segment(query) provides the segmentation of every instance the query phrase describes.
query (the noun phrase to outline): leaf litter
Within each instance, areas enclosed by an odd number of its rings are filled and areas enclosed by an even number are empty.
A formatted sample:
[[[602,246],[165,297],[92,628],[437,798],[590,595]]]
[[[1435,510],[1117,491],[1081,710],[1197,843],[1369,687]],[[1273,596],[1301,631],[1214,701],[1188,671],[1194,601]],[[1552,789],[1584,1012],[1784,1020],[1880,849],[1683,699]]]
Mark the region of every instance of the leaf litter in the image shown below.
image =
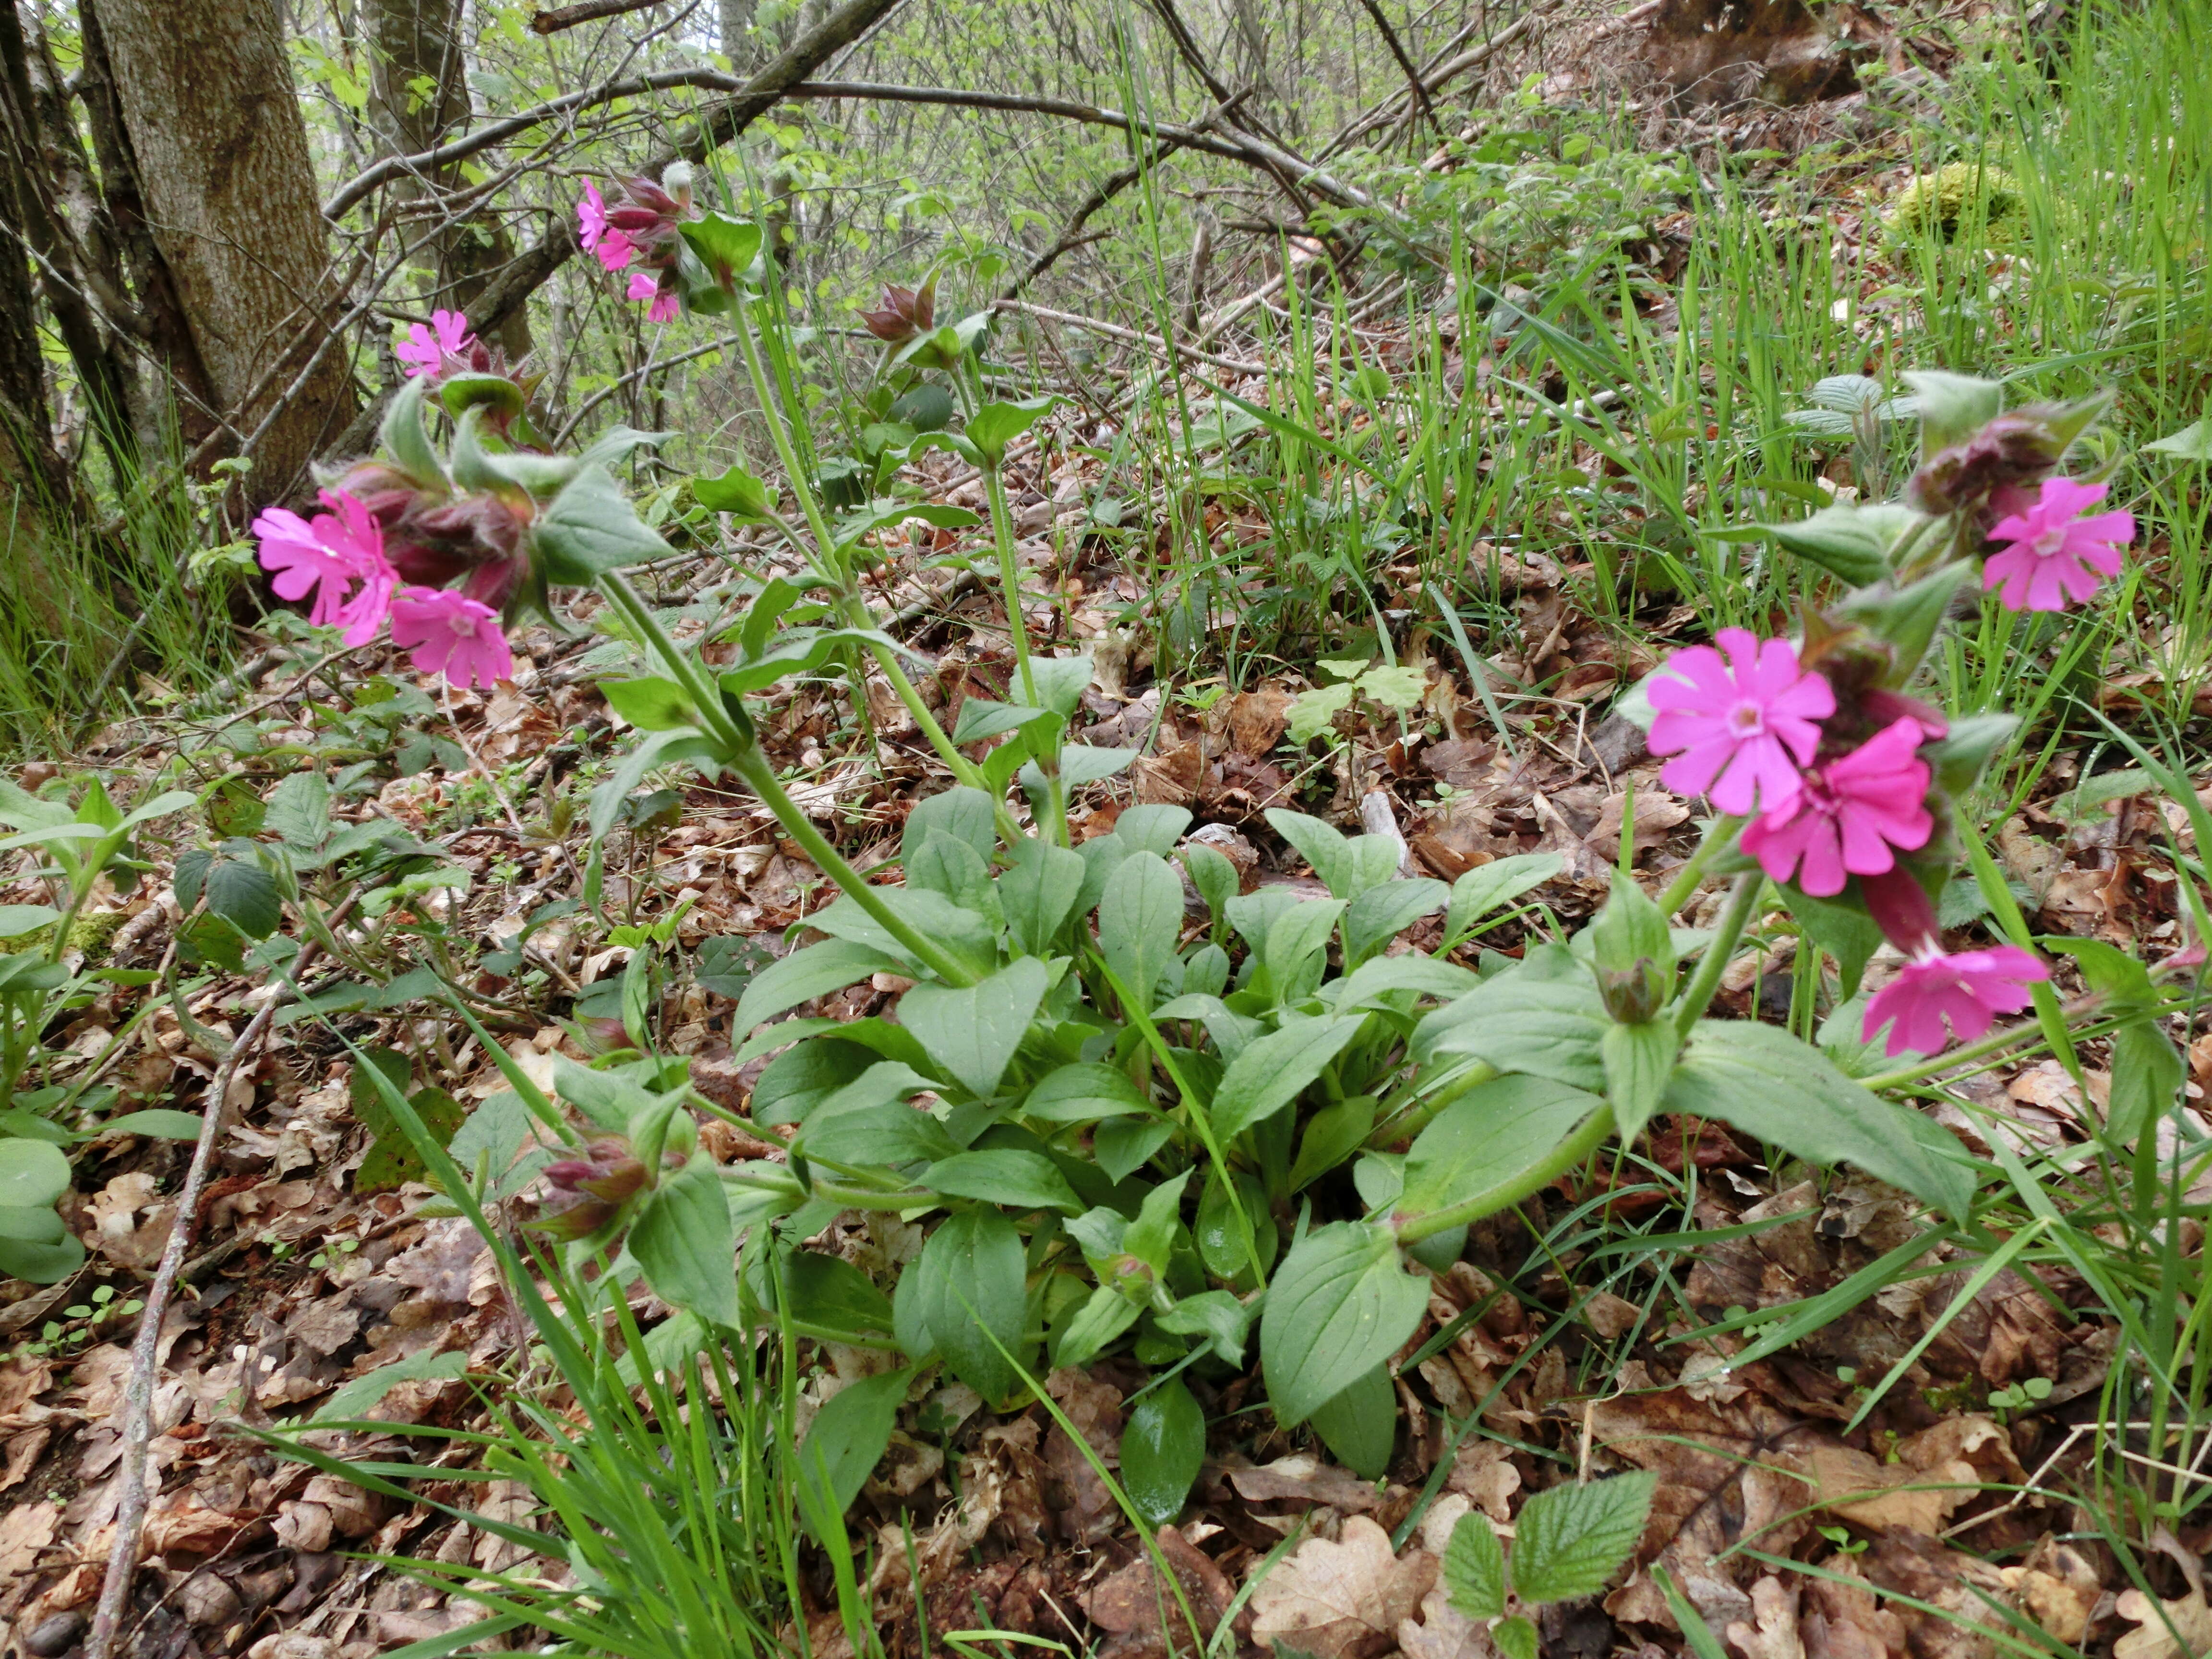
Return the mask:
[[[1210,1423],[1204,1468],[1181,1522],[1140,1533],[1112,1495],[1127,1400],[1148,1379],[1115,1360],[1047,1380],[1065,1424],[1036,1405],[1001,1419],[955,1383],[910,1405],[853,1519],[874,1546],[868,1582],[891,1652],[921,1652],[923,1632],[986,1626],[1121,1659],[1190,1651],[1186,1605],[1205,1640],[1325,1659],[1488,1659],[1493,1633],[1452,1607],[1438,1572],[1453,1526],[1472,1515],[1508,1529],[1532,1495],[1636,1469],[1658,1475],[1658,1498],[1629,1568],[1604,1595],[1542,1619],[1547,1654],[1667,1656],[1687,1639],[1661,1574],[1736,1659],[1995,1659],[2025,1624],[2069,1646],[2154,1659],[2212,1651],[2202,1564],[2212,1528],[2166,1534],[2148,1595],[2080,1520],[2082,1438],[2120,1342],[2088,1285],[2063,1267],[2012,1267],[1978,1283],[1936,1241],[1875,1293],[1749,1364],[1761,1314],[1823,1296],[1922,1237],[1928,1221],[1873,1182],[1796,1181],[1714,1124],[1679,1118],[1654,1126],[1651,1171],[1615,1170],[1595,1191],[1565,1183],[1480,1225],[1398,1359],[1407,1425],[1383,1479],[1367,1481],[1248,1413],[1252,1377],[1190,1381]],[[483,1420],[474,1386],[515,1359],[523,1329],[489,1255],[464,1220],[422,1217],[420,1170],[384,1168],[344,1051],[308,1021],[285,1025],[237,1079],[181,1301],[161,1330],[144,1577],[132,1652],[351,1659],[441,1635],[474,1615],[374,1558],[405,1553],[501,1570],[519,1553],[497,1538],[280,1459],[242,1428],[358,1418],[465,1427]],[[1634,735],[1582,708],[1645,673],[1687,609],[1644,617],[1631,643],[1567,602],[1576,572],[1524,553],[1499,568],[1522,635],[1493,665],[1508,684],[1547,690],[1498,732],[1447,647],[1416,641],[1417,702],[1440,733],[1425,740],[1380,708],[1347,704],[1319,777],[1339,822],[1391,824],[1416,869],[1448,881],[1498,860],[1543,853],[1558,866],[1525,902],[1566,919],[1594,909],[1626,836],[1640,878],[1660,882],[1688,855],[1692,805],[1663,790]],[[567,642],[535,630],[511,689],[451,699],[458,745],[340,814],[425,839],[467,884],[416,897],[477,952],[474,988],[511,1062],[547,1082],[556,1057],[589,1059],[627,952],[584,951],[576,926],[530,916],[579,896],[576,830],[539,805],[616,732]],[[0,1372],[0,1610],[23,1652],[65,1653],[82,1632],[115,1524],[131,1302],[174,1224],[179,1144],[126,1135],[88,1150],[64,1216],[89,1251],[76,1278],[0,1309],[18,1351]],[[1289,672],[1197,707],[1143,673],[1118,610],[1158,623],[1146,587],[1102,542],[1052,518],[1031,526],[1024,556],[1060,598],[1030,617],[1039,635],[1097,652],[1084,741],[1143,750],[1127,784],[1092,791],[1086,826],[1103,834],[1128,805],[1187,805],[1247,889],[1311,882],[1263,814],[1311,793],[1311,757],[1284,741],[1308,678]],[[2085,753],[2063,753],[1996,836],[1996,854],[2039,927],[2154,952],[2180,941],[2172,844],[2194,845],[2147,788],[2084,805]],[[659,908],[682,950],[742,938],[765,959],[827,899],[825,879],[743,796],[696,785],[617,839],[602,902]],[[59,1035],[89,1065],[135,1012],[145,1013],[104,1066],[123,1108],[191,1107],[255,1003],[252,981],[217,972],[188,1000],[137,1012],[118,994]],[[834,701],[803,686],[771,708],[775,749],[813,779],[803,801],[871,864],[937,770],[885,703],[881,767],[830,753]],[[1947,1079],[1929,1110],[1972,1151],[2076,1144],[2110,1081],[2093,1051],[2077,1077],[2054,1061]],[[893,557],[884,595],[935,664],[921,684],[950,724],[969,697],[1007,698],[1012,659],[987,596]],[[667,995],[657,1024],[704,1094],[742,1111],[768,1057],[738,1058],[730,993],[697,975]],[[1654,1173],[1688,1198],[1695,1255],[1638,1263],[1552,1239],[1563,1217],[1594,1204],[1623,1221],[1657,1212]],[[357,1041],[410,1036],[473,1127],[507,1086],[473,1040],[403,1012],[343,1012]],[[105,899],[112,966],[149,967],[173,947],[185,911],[161,878]],[[839,1223],[808,1242],[886,1284],[920,1245],[918,1230]],[[477,1136],[519,1218],[543,1199],[543,1151],[523,1126]],[[904,985],[883,974],[793,1012],[850,1021],[883,1013]],[[511,1000],[520,980],[487,953],[541,967],[571,1008],[565,1020]],[[1790,964],[1779,948],[1723,989],[1735,1012],[1756,1012]],[[262,722],[270,744],[321,741],[305,690]],[[783,1133],[708,1124],[726,1157],[781,1157]],[[469,1496],[488,1518],[536,1523],[524,1489],[501,1480]],[[393,1437],[326,1429],[316,1443],[351,1459],[392,1455]],[[868,1374],[860,1351],[819,1344],[825,1389]],[[850,1651],[829,1603],[805,1610],[817,1655]],[[1540,923],[1532,913],[1468,947],[1516,955]],[[162,733],[133,727],[81,758],[112,763]],[[477,762],[518,769],[523,793],[499,800]],[[2207,1037],[2189,1049],[2192,1103],[2212,1073]],[[271,780],[249,759],[231,774],[258,798]],[[1051,501],[1060,483],[1033,461],[1028,492]]]

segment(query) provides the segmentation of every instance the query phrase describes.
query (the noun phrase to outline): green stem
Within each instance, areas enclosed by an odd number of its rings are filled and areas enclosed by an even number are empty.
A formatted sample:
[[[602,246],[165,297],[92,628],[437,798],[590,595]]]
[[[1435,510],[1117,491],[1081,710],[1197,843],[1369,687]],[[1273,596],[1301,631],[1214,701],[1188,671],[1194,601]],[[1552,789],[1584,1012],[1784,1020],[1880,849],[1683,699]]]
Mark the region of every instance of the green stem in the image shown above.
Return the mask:
[[[1611,1106],[1602,1104],[1544,1161],[1476,1198],[1450,1207],[1395,1224],[1396,1238],[1402,1247],[1509,1208],[1547,1188],[1595,1154],[1613,1131],[1614,1121]]]
[[[736,750],[729,763],[766,805],[793,842],[855,903],[916,960],[946,984],[966,987],[981,976],[900,916],[884,900],[881,893],[847,862],[785,792],[757,740],[748,742]]]
[[[722,702],[720,688],[713,683],[702,665],[675,644],[652,614],[642,597],[619,570],[603,571],[597,581],[601,592],[621,614],[638,642],[654,654],[694,704],[701,720],[714,737],[735,750],[749,746],[753,740],[732,720]]]
[[[1662,915],[1671,919],[1690,900],[1713,858],[1729,845],[1744,821],[1741,817],[1724,816],[1711,821],[1705,837],[1689,861],[1677,873],[1658,901]]]
[[[1913,1063],[1860,1079],[1863,1086],[1873,1091],[1905,1086],[1937,1073],[1948,1072],[2003,1052],[2030,1040],[2047,1036],[2039,1022],[2017,1024],[1992,1032],[1974,1042]],[[2062,1012],[2070,1026],[2075,1019],[2094,1014],[2106,1000],[2102,994],[2092,993],[2063,1006]],[[2192,1000],[2182,1000],[2169,1005],[2172,1009],[2187,1006]],[[2083,1032],[2085,1040],[2095,1032]]]
[[[1765,878],[1762,871],[1752,870],[1736,877],[1713,940],[1708,945],[1682,1000],[1676,1021],[1678,1034],[1685,1041],[1718,989],[1730,957],[1755,908]]]
[[[1026,629],[1020,606],[1020,575],[1012,518],[1002,476],[995,464],[986,465],[984,475],[1008,623],[1024,702],[1031,707],[1039,707]]]
[[[1367,1139],[1366,1146],[1380,1150],[1419,1132],[1445,1108],[1474,1088],[1499,1076],[1498,1069],[1479,1060],[1471,1062],[1467,1073],[1440,1087],[1432,1097],[1401,1109],[1386,1103],[1388,1109],[1379,1114],[1381,1120]]]

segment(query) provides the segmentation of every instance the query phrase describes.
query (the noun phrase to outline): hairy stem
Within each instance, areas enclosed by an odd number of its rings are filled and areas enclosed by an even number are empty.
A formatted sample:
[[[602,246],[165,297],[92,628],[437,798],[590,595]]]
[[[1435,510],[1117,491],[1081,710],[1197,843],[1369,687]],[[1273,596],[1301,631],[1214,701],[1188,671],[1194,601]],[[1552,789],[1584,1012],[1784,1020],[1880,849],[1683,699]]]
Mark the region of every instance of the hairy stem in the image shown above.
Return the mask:
[[[1749,921],[1765,879],[1762,871],[1752,870],[1736,877],[1715,936],[1704,954],[1684,995],[1677,1018],[1677,1034],[1685,1041],[1716,994],[1735,947]]]
[[[1657,901],[1662,915],[1671,919],[1691,898],[1714,857],[1730,845],[1744,821],[1741,817],[1724,816],[1711,821],[1702,842]]]

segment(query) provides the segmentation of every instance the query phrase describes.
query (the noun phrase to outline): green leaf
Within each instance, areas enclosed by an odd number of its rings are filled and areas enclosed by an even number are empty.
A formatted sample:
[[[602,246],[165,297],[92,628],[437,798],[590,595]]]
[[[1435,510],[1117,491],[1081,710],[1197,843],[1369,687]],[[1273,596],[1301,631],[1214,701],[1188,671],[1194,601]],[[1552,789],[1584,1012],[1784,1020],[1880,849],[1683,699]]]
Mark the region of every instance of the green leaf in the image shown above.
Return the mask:
[[[729,283],[742,278],[755,263],[761,251],[762,228],[755,222],[736,220],[718,212],[709,211],[695,219],[678,222],[678,231],[718,283]]]
[[[818,1543],[831,1528],[823,1524],[831,1514],[841,1516],[851,1505],[887,1448],[914,1373],[908,1367],[869,1376],[848,1384],[822,1405],[799,1444],[797,1455],[802,1514]]]
[[[541,511],[532,531],[542,571],[550,583],[565,586],[590,586],[602,573],[665,556],[671,550],[663,539],[642,522],[624,492],[603,465],[585,466]]]
[[[1324,971],[1323,956],[1329,939],[1347,908],[1346,900],[1334,898],[1299,901],[1275,917],[1268,928],[1260,957],[1279,1006],[1303,1002],[1318,985]]]
[[[99,1132],[103,1135],[119,1133],[187,1141],[197,1140],[202,1130],[204,1120],[199,1115],[168,1109],[152,1109],[128,1113],[104,1121]]]
[[[1024,1116],[1054,1123],[1076,1123],[1148,1112],[1150,1103],[1126,1072],[1101,1062],[1073,1062],[1048,1073],[1032,1087],[1018,1109]]]
[[[329,784],[319,773],[305,769],[288,775],[272,791],[264,806],[264,828],[277,835],[287,847],[297,852],[312,853],[320,848],[329,837],[331,827]]]
[[[1093,1136],[1093,1152],[1101,1170],[1117,1184],[1150,1160],[1174,1134],[1174,1124],[1162,1118],[1149,1117],[1139,1120],[1125,1118],[1105,1121],[1099,1125]]]
[[[2172,456],[2178,459],[2203,462],[2212,461],[2212,416],[2200,420],[2166,437],[2146,444],[2143,447],[2148,452]]]
[[[1334,1102],[1313,1113],[1306,1125],[1290,1176],[1290,1191],[1297,1193],[1348,1158],[1364,1144],[1373,1127],[1378,1103],[1373,1096],[1360,1095]]]
[[[1390,1230],[1371,1224],[1344,1222],[1317,1227],[1295,1245],[1270,1283],[1261,1331],[1261,1361],[1271,1403],[1285,1427],[1299,1422],[1394,1355],[1419,1326],[1428,1305],[1428,1275],[1407,1275]]]
[[[1347,963],[1356,966],[1418,920],[1446,907],[1450,890],[1440,881],[1425,878],[1387,882],[1362,892],[1346,910],[1343,924]]]
[[[842,1258],[811,1250],[794,1250],[786,1258],[783,1272],[783,1307],[795,1322],[812,1328],[808,1334],[826,1332],[848,1336],[894,1331],[891,1302],[860,1268]]]
[[[1444,932],[1447,939],[1458,939],[1485,915],[1559,875],[1564,866],[1559,854],[1547,853],[1513,854],[1466,872],[1453,883]]]
[[[763,481],[740,465],[733,465],[716,477],[696,477],[692,479],[693,495],[702,506],[712,511],[729,514],[748,522],[767,522],[775,516],[775,497]]]
[[[1055,1366],[1085,1366],[1121,1338],[1145,1311],[1144,1307],[1108,1283],[1097,1285],[1085,1303],[1056,1335],[1052,1358]]]
[[[391,399],[380,426],[380,442],[385,453],[410,479],[422,489],[441,489],[447,483],[444,469],[425,429],[422,407],[430,383],[426,377],[410,377]]]
[[[921,1183],[935,1192],[996,1205],[1012,1212],[1054,1209],[1067,1214],[1081,1213],[1085,1207],[1050,1158],[1038,1152],[1001,1148],[958,1153],[932,1164],[920,1177]]]
[[[1842,614],[1860,622],[1895,648],[1887,678],[1891,685],[1905,683],[1922,662],[1960,586],[1974,571],[1971,562],[1960,559],[1897,591],[1881,586],[1849,595],[1838,607]]]
[[[1491,1632],[1492,1642],[1504,1659],[1540,1659],[1540,1648],[1539,1634],[1534,1624],[1526,1617],[1516,1615],[1500,1621]]]
[[[274,878],[258,866],[235,859],[221,859],[210,866],[203,889],[207,910],[230,925],[248,939],[260,940],[273,933],[282,921],[282,898]]]
[[[1599,1595],[1634,1552],[1649,1516],[1658,1480],[1656,1473],[1643,1471],[1600,1480],[1554,1486],[1531,1498],[1516,1515],[1515,1544],[1510,1564],[1511,1586],[1524,1602],[1548,1602],[1582,1599]]]
[[[674,681],[659,676],[601,681],[598,688],[616,713],[632,726],[643,731],[658,732],[696,725],[700,716],[684,690]]]
[[[1153,1389],[1132,1407],[1124,1425],[1121,1446],[1122,1486],[1147,1530],[1171,1522],[1181,1512],[1202,1465],[1206,1444],[1206,1423],[1202,1410],[1181,1380],[1170,1380]]]
[[[473,409],[486,408],[510,416],[522,413],[526,402],[522,388],[504,376],[488,373],[465,373],[446,375],[438,382],[438,393],[447,411],[459,420]],[[462,470],[457,454],[454,477],[465,488],[474,487],[460,477]]]
[[[72,1177],[69,1158],[53,1144],[39,1140],[12,1138],[0,1140],[0,1204],[27,1208],[51,1207],[69,1190]]]
[[[883,952],[853,940],[832,938],[787,954],[761,970],[748,985],[732,1020],[732,1030],[748,1033],[793,1006],[851,985],[878,972],[900,973],[902,963]]]
[[[1679,1036],[1671,1019],[1662,1018],[1638,1024],[1615,1024],[1606,1030],[1601,1040],[1601,1056],[1605,1073],[1607,1097],[1613,1107],[1617,1132],[1624,1144],[1632,1143],[1639,1135],[1664,1092],[1680,1048]]]
[[[1922,422],[1923,462],[1940,450],[1957,444],[1978,433],[2002,410],[2002,387],[1999,382],[1940,370],[1906,371],[1901,377],[1914,392]]]
[[[1136,853],[1123,860],[1109,878],[1097,909],[1099,947],[1107,964],[1142,1012],[1150,1011],[1159,977],[1175,954],[1184,916],[1182,884],[1164,860],[1152,853]]]
[[[1662,1103],[1668,1113],[1719,1118],[1814,1164],[1848,1163],[1959,1218],[1966,1215],[1977,1182],[1976,1167],[1953,1137],[1919,1113],[1884,1102],[1845,1076],[1820,1053],[1781,1030],[1748,1021],[1700,1021],[1692,1033]]]
[[[1026,1034],[1047,988],[1048,972],[1042,961],[1026,956],[975,985],[954,989],[927,983],[915,985],[900,1000],[899,1021],[946,1073],[979,1099],[992,1096]]]
[[[1349,901],[1354,895],[1352,890],[1352,872],[1346,839],[1340,831],[1318,818],[1283,809],[1271,807],[1264,814],[1270,826],[1312,866],[1315,874],[1335,897]]]
[[[1109,747],[1069,743],[1060,751],[1060,775],[1066,790],[1073,791],[1115,775],[1129,767],[1140,753],[1134,747]],[[1045,793],[1044,775],[1033,761],[1024,765],[1018,775],[1024,789],[1035,796]]]
[[[1603,1090],[1606,1079],[1599,1043],[1611,1023],[1597,990],[1585,975],[1566,981],[1531,977],[1525,969],[1494,977],[1468,994],[1425,1017],[1413,1038],[1416,1054],[1474,1056],[1502,1072],[1520,1072],[1547,1078],[1593,1092]]]
[[[1011,866],[995,879],[999,902],[1013,949],[1030,955],[1044,956],[1077,907],[1087,868],[1080,854],[1031,837],[1024,839],[1012,849]]]
[[[0,1276],[20,1279],[33,1284],[53,1285],[69,1278],[82,1267],[88,1255],[84,1246],[75,1236],[66,1232],[54,1243],[0,1238]]]
[[[603,838],[637,794],[647,773],[662,768],[695,762],[711,775],[719,767],[721,750],[713,740],[690,728],[678,727],[652,734],[623,756],[606,781],[593,790],[590,801],[589,826],[593,840]]]
[[[929,1237],[920,1256],[902,1275],[894,1302],[897,1338],[912,1358],[940,1355],[956,1376],[993,1403],[1002,1400],[1016,1384],[1016,1373],[1000,1348],[1015,1354],[1020,1347],[1025,1309],[1025,1255],[1021,1237],[1011,1222],[994,1211],[980,1210],[951,1215]]]
[[[1048,396],[1012,402],[1000,401],[982,405],[966,422],[963,431],[994,469],[1014,439],[1031,428],[1058,399]]]
[[[1847,1001],[1856,994],[1866,964],[1883,941],[1879,927],[1862,908],[1835,898],[1819,898],[1805,894],[1790,885],[1780,889],[1785,904],[1808,939],[1838,961],[1841,999]]]
[[[352,1083],[352,1103],[356,1115],[374,1135],[373,1145],[353,1175],[354,1191],[360,1195],[395,1190],[406,1183],[423,1180],[427,1164],[421,1150],[393,1114],[365,1068],[356,1065]],[[442,1145],[448,1143],[465,1119],[465,1109],[442,1089],[426,1085],[407,1097],[424,1127]],[[388,1050],[373,1050],[397,1088],[404,1088],[409,1074],[404,1057]]]
[[[654,1293],[672,1306],[685,1310],[717,1326],[735,1330],[743,1322],[736,1273],[736,1241],[727,1200],[713,1158],[702,1150],[682,1170],[655,1188],[629,1233],[628,1246]]]
[[[993,738],[1042,717],[1048,711],[1024,705],[1000,702],[982,696],[971,696],[963,700],[951,739],[958,746]]]
[[[1209,1173],[1193,1226],[1193,1242],[1209,1273],[1249,1291],[1255,1285],[1243,1227],[1249,1226],[1262,1271],[1273,1264],[1279,1243],[1278,1226],[1269,1212],[1265,1189],[1252,1172],[1238,1170],[1228,1182],[1217,1173]]]
[[[52,907],[41,904],[0,904],[0,939],[20,938],[59,921],[60,913]]]
[[[1203,1338],[1216,1357],[1228,1365],[1241,1368],[1252,1309],[1227,1291],[1212,1290],[1181,1298],[1173,1309],[1157,1316],[1157,1325],[1165,1333]]]
[[[1514,1074],[1478,1085],[1443,1109],[1417,1138],[1407,1154],[1403,1184],[1395,1203],[1395,1212],[1412,1218],[1467,1204],[1505,1188],[1547,1158],[1600,1104],[1593,1094],[1541,1077]]]
[[[366,1419],[394,1388],[404,1382],[457,1378],[467,1374],[468,1356],[464,1351],[433,1351],[425,1349],[354,1377],[341,1385],[309,1419],[309,1427]]]
[[[1396,1401],[1386,1369],[1378,1364],[1355,1381],[1352,1385],[1314,1410],[1310,1419],[1312,1428],[1339,1462],[1365,1480],[1378,1480],[1386,1473],[1395,1443],[1397,1419]]]
[[[1720,539],[1740,540],[1763,534],[1856,587],[1886,580],[1890,574],[1889,551],[1921,515],[1899,503],[1832,504],[1802,520],[1787,523],[1767,523],[1715,532]]]
[[[2106,1106],[2105,1134],[2112,1144],[2125,1145],[2137,1140],[2155,1120],[2172,1109],[2186,1070],[2181,1054],[2154,1022],[2159,1005],[2158,993],[2143,963],[2130,953],[2100,940],[2053,939],[2050,949],[2075,957],[2090,988],[2106,997],[2108,1011],[2126,1018],[2111,1037],[2111,1086]]]
[[[0,1205],[0,1239],[46,1246],[59,1244],[67,1235],[68,1229],[57,1211],[50,1206]]]
[[[1455,1524],[1443,1559],[1442,1573],[1453,1608],[1470,1620],[1483,1620],[1502,1617],[1506,1607],[1505,1559],[1498,1539],[1487,1517],[1478,1510],[1463,1515]]]
[[[1357,1036],[1364,1021],[1356,1018],[1303,1019],[1253,1041],[1228,1065],[1215,1091],[1211,1110],[1216,1133],[1225,1142],[1288,1106]]]

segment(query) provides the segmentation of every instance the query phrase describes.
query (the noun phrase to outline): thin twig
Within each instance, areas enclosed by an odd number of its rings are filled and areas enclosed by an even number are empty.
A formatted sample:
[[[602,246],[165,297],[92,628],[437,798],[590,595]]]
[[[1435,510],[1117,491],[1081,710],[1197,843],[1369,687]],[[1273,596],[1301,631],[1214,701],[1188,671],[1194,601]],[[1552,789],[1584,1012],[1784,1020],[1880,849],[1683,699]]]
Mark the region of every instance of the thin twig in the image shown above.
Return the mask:
[[[123,1613],[133,1579],[148,1508],[147,1465],[151,1431],[151,1402],[157,1376],[161,1328],[183,1267],[220,1133],[229,1085],[239,1068],[255,1050],[286,996],[281,985],[258,1010],[221,1062],[207,1091],[205,1112],[167,1241],[147,1297],[131,1352],[131,1368],[125,1395],[121,1492],[114,1537],[86,1651],[88,1659],[113,1659]],[[293,981],[312,961],[318,945],[311,939],[303,945],[293,971]]]

